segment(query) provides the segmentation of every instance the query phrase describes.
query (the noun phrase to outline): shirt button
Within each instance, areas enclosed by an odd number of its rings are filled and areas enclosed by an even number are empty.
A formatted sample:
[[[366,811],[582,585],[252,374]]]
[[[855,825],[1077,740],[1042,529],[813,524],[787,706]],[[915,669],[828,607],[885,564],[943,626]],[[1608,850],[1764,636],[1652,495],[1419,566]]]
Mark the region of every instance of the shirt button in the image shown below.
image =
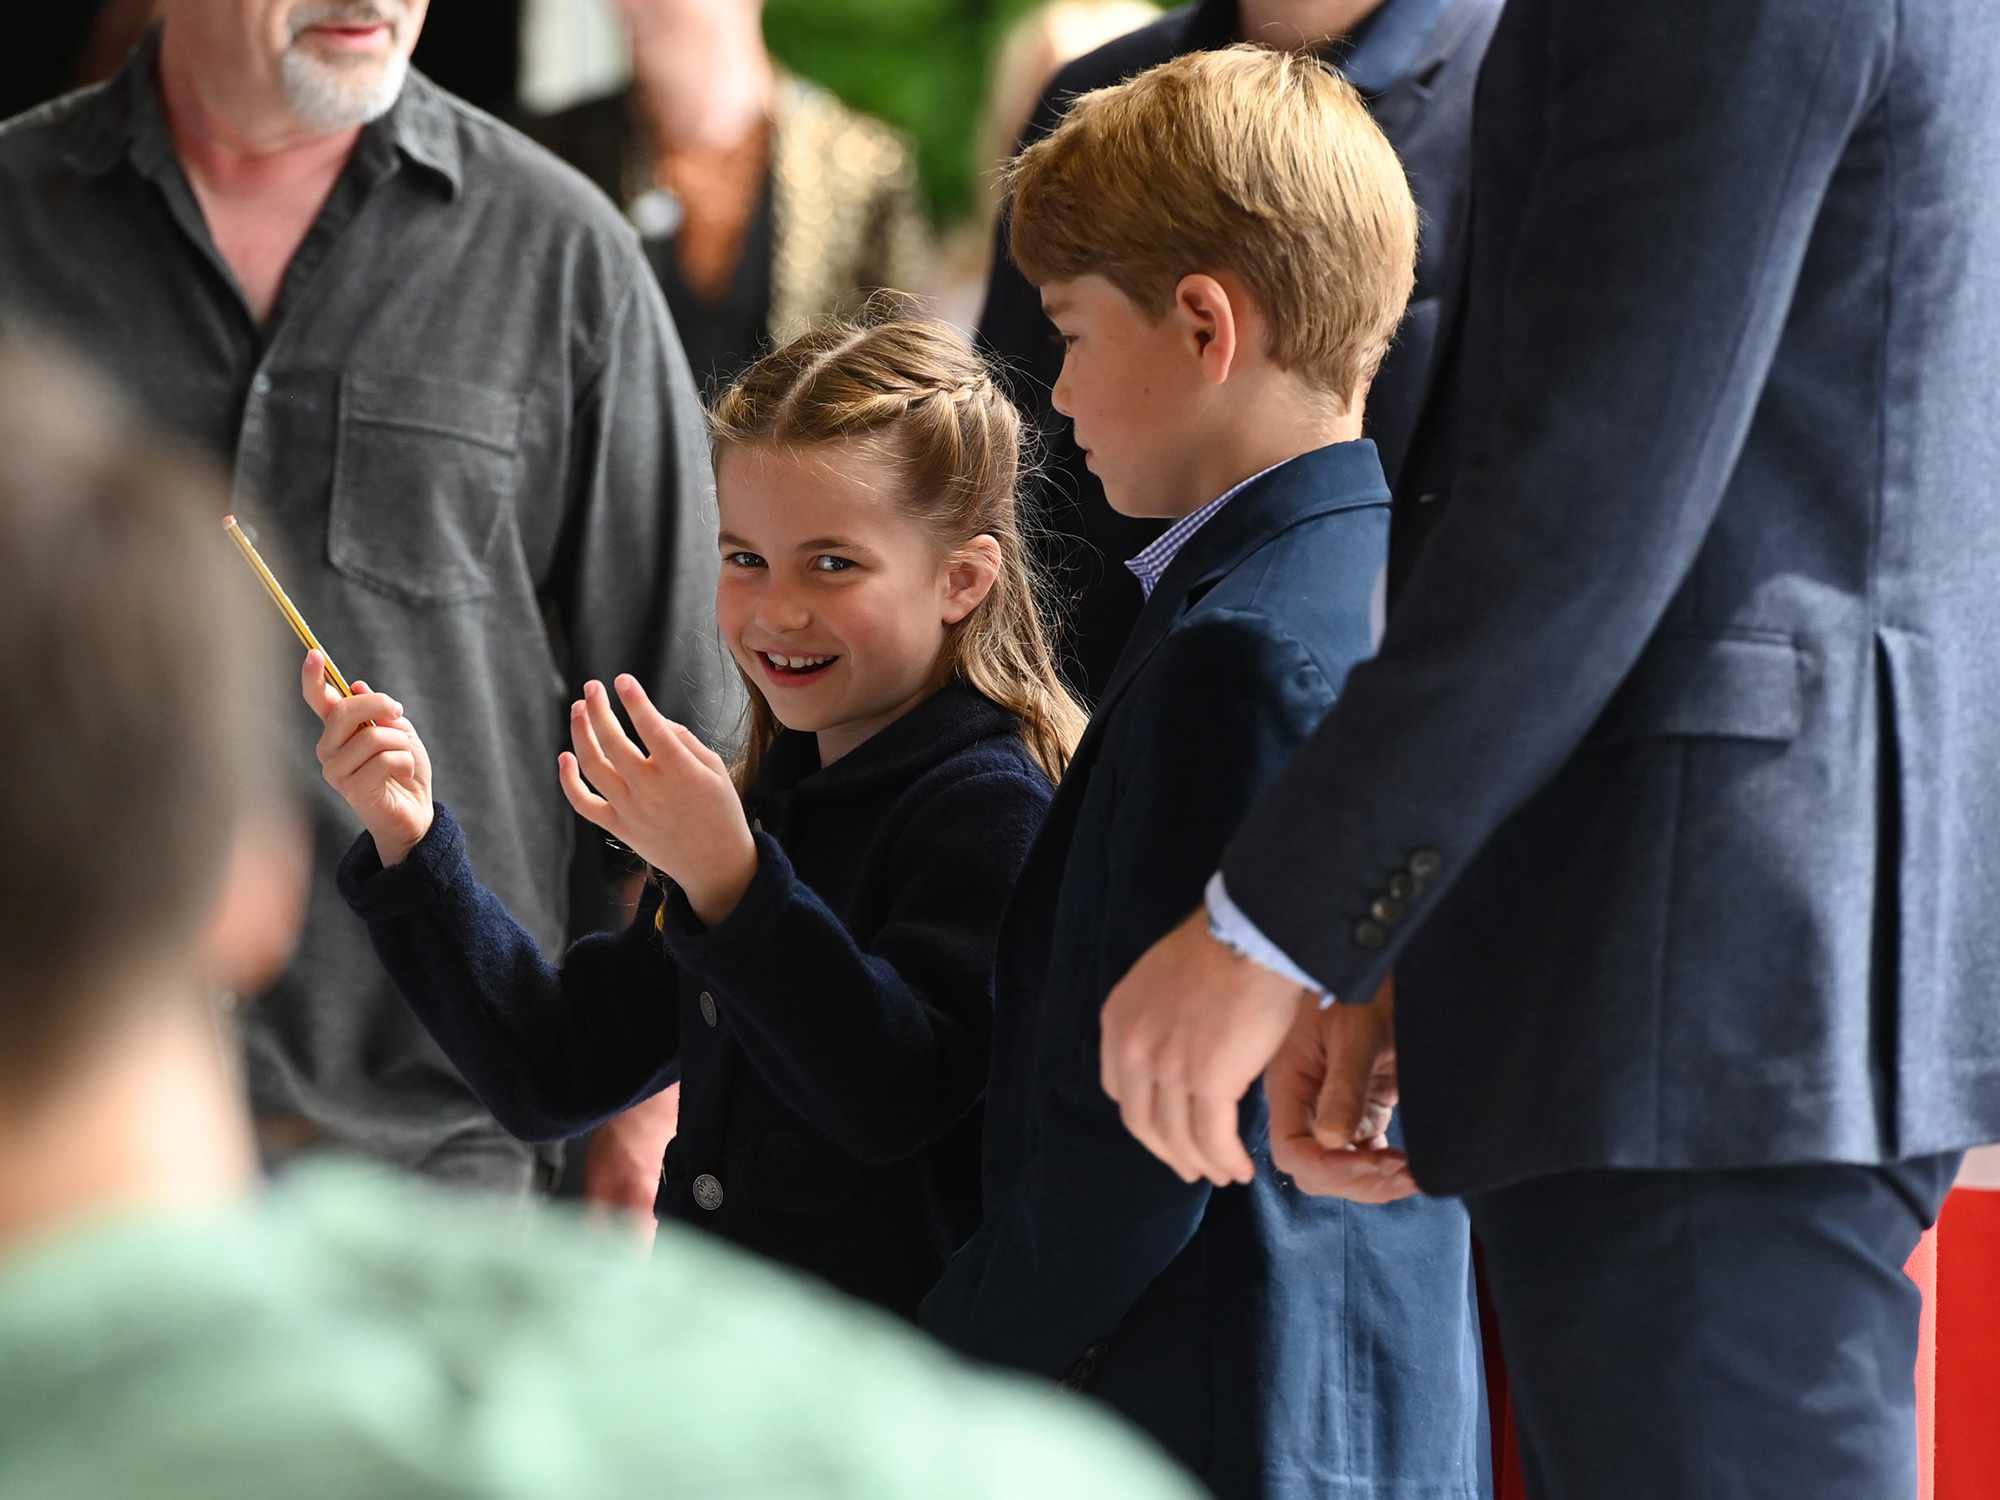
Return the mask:
[[[692,1185],[692,1194],[697,1205],[704,1210],[713,1212],[721,1206],[724,1196],[723,1189],[718,1179],[711,1174],[703,1173],[694,1178]]]
[[[716,1027],[718,1018],[716,1003],[713,996],[710,992],[704,991],[699,995],[699,1006],[702,1017],[706,1025],[711,1028]]]
[[[253,394],[260,398],[268,397],[272,391],[273,383],[269,375],[260,373],[253,380],[251,386]]]

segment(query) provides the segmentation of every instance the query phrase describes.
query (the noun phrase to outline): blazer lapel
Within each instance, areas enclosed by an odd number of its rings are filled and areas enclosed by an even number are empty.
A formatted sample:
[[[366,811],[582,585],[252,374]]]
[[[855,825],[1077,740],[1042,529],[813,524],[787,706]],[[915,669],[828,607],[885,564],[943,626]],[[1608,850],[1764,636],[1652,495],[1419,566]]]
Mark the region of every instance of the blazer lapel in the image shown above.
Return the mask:
[[[1279,534],[1313,517],[1390,501],[1375,444],[1365,439],[1330,445],[1289,460],[1255,479],[1192,536],[1173,559],[1145,605],[1093,714],[1078,757],[1120,696],[1181,619],[1210,586]]]

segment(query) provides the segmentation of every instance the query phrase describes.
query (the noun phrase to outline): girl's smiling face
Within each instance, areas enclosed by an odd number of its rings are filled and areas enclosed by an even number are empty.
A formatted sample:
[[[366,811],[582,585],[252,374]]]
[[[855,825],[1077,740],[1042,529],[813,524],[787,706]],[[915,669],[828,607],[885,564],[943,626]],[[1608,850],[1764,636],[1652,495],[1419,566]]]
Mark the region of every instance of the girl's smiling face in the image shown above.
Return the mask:
[[[909,710],[941,684],[941,663],[949,630],[982,602],[998,574],[999,550],[991,538],[977,537],[954,553],[895,505],[893,475],[855,444],[834,443],[795,448],[762,443],[724,448],[718,462],[721,568],[717,591],[718,626],[738,665],[786,728],[817,733],[822,765],[830,764]]]

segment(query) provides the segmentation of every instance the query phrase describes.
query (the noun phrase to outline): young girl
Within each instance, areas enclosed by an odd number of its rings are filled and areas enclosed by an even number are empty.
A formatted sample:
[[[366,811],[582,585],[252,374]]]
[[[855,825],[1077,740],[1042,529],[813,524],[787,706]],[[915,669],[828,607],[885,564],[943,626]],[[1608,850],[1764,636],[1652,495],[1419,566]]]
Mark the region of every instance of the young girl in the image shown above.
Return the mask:
[[[612,685],[638,734],[627,735],[601,682],[575,703],[559,781],[577,812],[640,853],[658,872],[628,930],[585,937],[553,964],[474,875],[463,832],[432,795],[428,756],[399,703],[375,691],[340,700],[309,655],[302,686],[326,727],[318,751],[326,776],[367,826],[340,867],[340,886],[414,1010],[503,1125],[531,1140],[568,1137],[681,1079],[680,1129],[667,1153],[661,1210],[908,1314],[978,1217],[977,1102],[988,1070],[993,945],[1008,892],[1084,719],[1052,664],[1015,513],[1020,419],[959,336],[942,324],[904,320],[816,331],[759,360],[722,399],[715,417],[720,523],[719,628],[751,691],[748,744],[735,770],[657,710],[629,675]]]

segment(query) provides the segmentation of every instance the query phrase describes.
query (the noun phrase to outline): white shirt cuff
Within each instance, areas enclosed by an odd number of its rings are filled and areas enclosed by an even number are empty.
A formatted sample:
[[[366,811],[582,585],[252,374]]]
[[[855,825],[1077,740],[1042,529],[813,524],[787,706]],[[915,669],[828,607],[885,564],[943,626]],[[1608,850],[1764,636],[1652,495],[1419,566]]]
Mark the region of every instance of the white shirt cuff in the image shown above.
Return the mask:
[[[1229,949],[1311,992],[1323,1008],[1335,999],[1319,982],[1300,968],[1237,907],[1228,895],[1222,874],[1218,870],[1206,885],[1204,895],[1211,935]]]

